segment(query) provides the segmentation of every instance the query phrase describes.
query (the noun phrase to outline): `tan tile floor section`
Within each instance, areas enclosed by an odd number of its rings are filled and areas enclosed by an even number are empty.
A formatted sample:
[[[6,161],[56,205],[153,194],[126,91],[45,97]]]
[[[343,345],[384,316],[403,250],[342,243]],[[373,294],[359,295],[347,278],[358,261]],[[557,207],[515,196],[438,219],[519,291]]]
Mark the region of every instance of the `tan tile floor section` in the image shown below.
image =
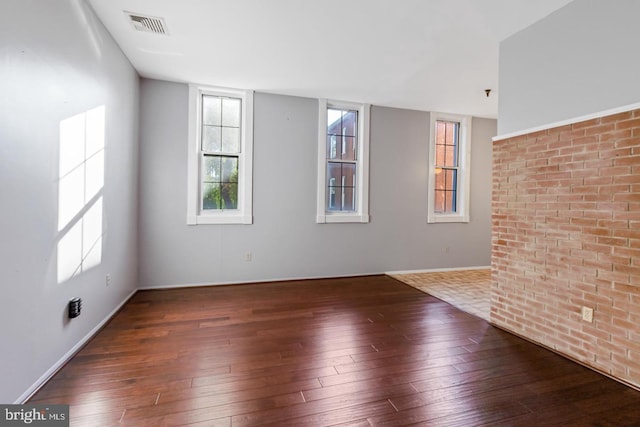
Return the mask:
[[[464,311],[484,319],[488,321],[490,312],[491,269],[478,269],[476,270],[461,270],[441,272],[398,274],[388,274],[392,277],[448,303]]]

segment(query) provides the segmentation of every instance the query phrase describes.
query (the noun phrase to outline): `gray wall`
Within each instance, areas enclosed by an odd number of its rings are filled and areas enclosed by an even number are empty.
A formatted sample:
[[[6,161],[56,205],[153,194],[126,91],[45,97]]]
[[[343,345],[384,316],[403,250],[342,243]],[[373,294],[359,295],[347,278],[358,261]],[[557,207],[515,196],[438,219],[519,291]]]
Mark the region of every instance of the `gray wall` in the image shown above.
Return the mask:
[[[141,287],[238,282],[364,274],[401,270],[490,265],[490,247],[491,137],[496,133],[496,120],[473,119],[471,224],[427,224],[427,181],[426,170],[428,151],[429,113],[372,106],[371,119],[370,178],[370,206],[371,222],[367,224],[315,224],[317,150],[317,100],[256,93],[254,119],[254,225],[186,225],[186,181],[188,88],[182,84],[143,79],[141,85],[141,130],[139,260],[139,281]],[[252,252],[254,259],[250,263],[243,260],[245,252]]]
[[[505,134],[626,105],[640,102],[640,85],[637,80],[640,73],[640,56],[638,48],[640,37],[640,2],[636,0],[603,1],[599,0],[575,0],[553,14],[503,41],[500,46],[499,116],[497,133]]]
[[[137,147],[139,81],[137,75],[117,46],[82,0],[3,0],[0,6],[0,201],[0,276],[1,280],[0,339],[0,403],[11,403],[23,399],[41,379],[115,309],[136,287],[137,241]],[[103,190],[103,225],[102,254],[99,264],[69,280],[57,282],[58,242],[64,234],[58,231],[58,169],[60,124],[63,120],[101,105],[105,105],[105,173]],[[76,296],[83,297],[83,315],[69,322],[66,315],[68,300]],[[105,276],[111,274],[111,287],[106,287]]]

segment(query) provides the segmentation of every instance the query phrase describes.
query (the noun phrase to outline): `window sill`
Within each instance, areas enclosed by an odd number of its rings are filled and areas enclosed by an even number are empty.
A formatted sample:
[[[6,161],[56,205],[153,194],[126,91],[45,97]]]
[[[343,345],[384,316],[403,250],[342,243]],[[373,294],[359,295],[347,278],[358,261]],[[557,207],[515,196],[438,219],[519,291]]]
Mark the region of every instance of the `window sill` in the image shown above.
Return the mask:
[[[434,214],[429,216],[426,223],[467,223],[471,220],[468,215],[448,215],[444,214],[442,215],[438,215]]]
[[[360,214],[328,213],[324,215],[318,215],[316,221],[318,223],[369,223],[369,216]]]
[[[253,220],[252,216],[221,214],[223,215],[209,215],[187,216],[187,225],[195,225],[236,224],[252,224]]]

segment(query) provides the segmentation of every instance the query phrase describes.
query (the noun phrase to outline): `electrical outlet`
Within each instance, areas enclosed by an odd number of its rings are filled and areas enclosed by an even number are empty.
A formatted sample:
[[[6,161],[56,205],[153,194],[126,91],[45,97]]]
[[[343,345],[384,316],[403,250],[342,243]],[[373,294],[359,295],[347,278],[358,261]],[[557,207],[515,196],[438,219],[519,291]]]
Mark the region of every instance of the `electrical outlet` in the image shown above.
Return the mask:
[[[110,274],[106,274],[105,283],[106,281],[106,285],[108,288],[111,284],[111,279]]]
[[[252,253],[250,252],[246,252],[244,255],[244,261],[247,262],[251,262],[252,260]]]
[[[592,308],[584,306],[582,308],[582,320],[591,323],[593,322],[593,308]]]

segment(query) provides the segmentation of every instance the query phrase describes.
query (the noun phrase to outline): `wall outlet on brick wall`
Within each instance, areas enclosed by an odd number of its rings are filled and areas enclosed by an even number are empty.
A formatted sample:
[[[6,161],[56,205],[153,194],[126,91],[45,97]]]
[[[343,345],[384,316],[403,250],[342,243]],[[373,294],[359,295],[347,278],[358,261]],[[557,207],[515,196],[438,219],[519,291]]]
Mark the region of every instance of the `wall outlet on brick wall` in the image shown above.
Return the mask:
[[[593,308],[592,308],[584,306],[582,308],[582,320],[591,323],[593,322]]]

